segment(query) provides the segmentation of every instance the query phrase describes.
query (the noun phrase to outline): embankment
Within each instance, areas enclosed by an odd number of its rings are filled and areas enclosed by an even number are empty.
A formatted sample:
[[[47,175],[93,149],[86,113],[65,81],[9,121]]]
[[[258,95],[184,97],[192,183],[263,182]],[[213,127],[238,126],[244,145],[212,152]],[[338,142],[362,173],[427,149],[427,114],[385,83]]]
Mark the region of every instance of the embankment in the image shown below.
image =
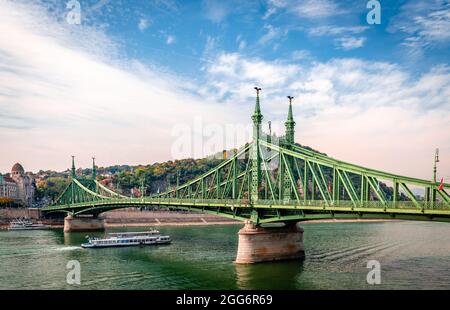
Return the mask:
[[[145,210],[141,211],[133,208],[116,210],[103,213],[101,217],[105,219],[105,227],[127,227],[150,226],[170,226],[193,225],[235,224],[240,222],[218,216],[204,213],[181,211],[149,211]],[[62,228],[64,225],[63,215],[59,218],[44,218],[40,217],[40,213],[35,209],[17,208],[0,209],[0,229],[6,229],[10,221],[17,218],[31,218],[36,221],[38,220],[47,225],[50,225],[56,228]]]
[[[168,226],[191,225],[231,224],[235,224],[240,222],[214,215],[204,213],[181,211],[142,211],[131,209],[121,209],[107,212],[101,215],[105,218],[105,227],[119,227],[142,226]]]

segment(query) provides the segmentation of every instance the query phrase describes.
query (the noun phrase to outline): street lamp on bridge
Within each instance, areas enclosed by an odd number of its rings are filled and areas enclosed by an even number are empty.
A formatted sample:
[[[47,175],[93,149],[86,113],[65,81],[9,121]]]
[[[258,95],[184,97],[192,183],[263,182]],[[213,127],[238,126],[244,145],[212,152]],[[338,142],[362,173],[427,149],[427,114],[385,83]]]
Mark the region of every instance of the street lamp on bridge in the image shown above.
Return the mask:
[[[439,161],[439,148],[436,148],[435,153],[434,161],[433,174],[433,182],[436,183],[437,179],[436,181],[437,168],[437,164]]]

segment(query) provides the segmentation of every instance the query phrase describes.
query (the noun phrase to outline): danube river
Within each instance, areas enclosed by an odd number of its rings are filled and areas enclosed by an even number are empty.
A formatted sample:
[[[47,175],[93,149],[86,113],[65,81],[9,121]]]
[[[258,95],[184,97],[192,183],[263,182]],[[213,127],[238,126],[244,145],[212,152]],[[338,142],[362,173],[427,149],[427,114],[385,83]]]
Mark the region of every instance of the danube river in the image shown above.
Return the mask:
[[[296,261],[247,265],[237,265],[233,263],[237,247],[237,233],[242,225],[159,227],[160,233],[172,235],[173,243],[169,245],[121,248],[91,249],[80,248],[86,233],[64,234],[61,230],[41,231],[0,231],[0,289],[239,289],[450,289],[450,224],[442,223],[411,222],[334,223],[303,223],[306,254],[304,262]],[[67,263],[71,260],[79,260],[81,268],[81,285],[70,285],[66,283]],[[381,265],[381,285],[368,285],[366,279],[368,271],[367,264],[368,260],[378,260]]]

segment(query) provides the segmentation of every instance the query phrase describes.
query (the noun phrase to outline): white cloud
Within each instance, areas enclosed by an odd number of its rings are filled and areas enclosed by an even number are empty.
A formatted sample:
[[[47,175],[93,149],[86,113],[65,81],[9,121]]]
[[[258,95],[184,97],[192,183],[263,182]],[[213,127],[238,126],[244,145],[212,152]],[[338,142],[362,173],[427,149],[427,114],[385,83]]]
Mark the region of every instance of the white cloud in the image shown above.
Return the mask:
[[[365,37],[344,37],[336,39],[335,38],[335,43],[338,47],[339,48],[345,50],[349,50],[353,49],[360,48],[363,46],[366,39]]]
[[[310,36],[319,36],[330,35],[351,34],[358,34],[363,32],[369,28],[366,26],[346,26],[348,27],[329,25],[323,25],[325,26],[312,27],[308,28],[307,31]]]
[[[266,12],[263,16],[262,19],[266,20],[267,19],[271,16],[277,12],[275,11],[277,11],[275,7],[269,7]]]
[[[263,17],[263,19],[267,19],[278,11],[282,9],[297,15],[302,18],[315,19],[320,19],[345,13],[345,12],[337,3],[332,0],[298,0],[294,1],[274,0],[268,0],[267,3],[267,8],[266,12]]]
[[[2,144],[0,171],[9,171],[11,164],[18,161],[24,164],[27,170],[46,168],[62,170],[70,165],[70,155],[77,155],[77,165],[89,166],[89,159],[93,154],[99,159],[99,165],[110,165],[120,163],[137,164],[170,159],[172,141],[171,128],[182,123],[190,124],[195,117],[217,124],[229,123],[240,119],[231,113],[230,107],[220,106],[191,95],[182,89],[191,87],[187,81],[144,65],[136,61],[118,58],[111,51],[108,44],[102,45],[104,36],[90,29],[68,28],[47,15],[45,9],[15,2],[2,2],[0,7],[0,137]],[[80,45],[77,31],[83,31],[85,37]]]
[[[206,58],[213,54],[216,48],[217,42],[217,38],[212,37],[207,35],[205,47],[203,53],[204,58]]]
[[[168,35],[166,38],[166,43],[169,45],[174,43],[175,41],[175,36],[171,35]]]
[[[417,57],[422,55],[426,49],[434,47],[441,44],[448,44],[450,37],[450,2],[438,0],[430,1],[416,1],[408,2],[401,7],[400,13],[392,18],[388,28],[388,31],[402,33],[406,35],[402,44],[408,48],[411,56]]]
[[[259,10],[259,5],[257,5],[257,1],[225,0],[227,1],[219,0],[202,0],[202,7],[205,18],[215,23],[220,23],[225,22],[228,16],[233,14],[237,14],[250,15],[257,14]]]
[[[148,19],[144,18],[142,18],[139,20],[138,27],[140,31],[144,31],[149,27],[149,23]]]
[[[269,62],[256,58],[246,58],[238,54],[222,54],[208,67],[210,86],[213,90],[209,95],[225,102],[249,102],[253,96],[252,85],[262,86],[262,108],[265,121],[282,122],[286,116],[286,103],[285,96],[289,94],[295,96],[294,111],[297,117],[297,141],[320,150],[340,159],[396,173],[424,178],[429,178],[429,162],[435,147],[439,146],[446,159],[441,161],[441,171],[450,171],[450,132],[446,129],[450,123],[450,66],[438,66],[418,77],[414,77],[396,65],[391,63],[366,61],[355,59],[336,59],[325,63],[313,62],[310,67],[295,66],[280,61]]]
[[[418,33],[421,37],[431,39],[429,40],[443,41],[447,41],[450,37],[450,5],[446,8],[430,13],[425,17],[419,16],[415,17],[414,20],[418,28]]]
[[[241,37],[243,36],[239,34],[236,38],[236,42],[238,45],[238,49],[241,50],[245,49],[245,48],[247,45],[246,41]]]
[[[241,99],[240,94],[240,90],[251,85],[263,85],[267,88],[276,88],[284,85],[289,77],[299,72],[300,68],[299,65],[285,64],[274,62],[272,63],[263,61],[259,59],[250,59],[242,58],[238,53],[222,53],[208,67],[207,71],[212,79],[213,83],[217,83],[223,87],[226,92],[233,94]]]
[[[313,18],[321,17],[325,17],[333,15],[340,11],[336,3],[332,1],[328,0],[306,0],[300,2],[296,5],[295,10],[298,14],[298,15]]]
[[[267,3],[267,9],[263,17],[263,19],[267,19],[274,14],[281,8],[285,8],[287,6],[287,2],[284,0],[268,0]]]
[[[230,13],[231,9],[227,1],[208,0],[204,0],[203,2],[203,6],[205,11],[206,17],[210,20],[216,23],[219,23],[223,21],[229,13]]]
[[[296,50],[292,52],[292,59],[295,60],[301,60],[310,59],[312,57],[311,53],[307,50]]]
[[[287,32],[282,30],[282,29],[275,27],[269,24],[264,26],[267,32],[259,39],[258,43],[262,45],[264,45],[276,39],[279,39],[285,35],[286,35]]]

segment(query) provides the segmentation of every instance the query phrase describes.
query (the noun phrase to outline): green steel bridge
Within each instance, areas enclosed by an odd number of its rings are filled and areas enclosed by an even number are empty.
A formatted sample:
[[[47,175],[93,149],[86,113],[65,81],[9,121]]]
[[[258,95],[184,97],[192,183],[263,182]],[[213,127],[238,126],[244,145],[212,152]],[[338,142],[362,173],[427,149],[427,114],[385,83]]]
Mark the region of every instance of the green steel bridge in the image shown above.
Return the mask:
[[[94,161],[92,178],[81,178],[76,176],[73,157],[71,182],[51,205],[42,209],[43,213],[64,212],[74,216],[85,214],[96,216],[105,211],[121,208],[150,206],[204,212],[243,221],[249,220],[254,225],[276,222],[294,222],[313,219],[327,219],[340,218],[425,220],[450,222],[450,184],[398,175],[364,167],[338,160],[294,143],[295,125],[292,110],[292,97],[290,97],[285,136],[277,139],[270,134],[263,133],[261,129],[262,114],[260,108],[259,89],[258,87],[253,118],[253,141],[235,152],[213,169],[184,184],[177,182],[177,186],[165,192],[151,195],[147,197],[131,198],[109,189],[96,180],[96,169]],[[416,188],[423,188],[424,197],[417,197],[412,190]]]

